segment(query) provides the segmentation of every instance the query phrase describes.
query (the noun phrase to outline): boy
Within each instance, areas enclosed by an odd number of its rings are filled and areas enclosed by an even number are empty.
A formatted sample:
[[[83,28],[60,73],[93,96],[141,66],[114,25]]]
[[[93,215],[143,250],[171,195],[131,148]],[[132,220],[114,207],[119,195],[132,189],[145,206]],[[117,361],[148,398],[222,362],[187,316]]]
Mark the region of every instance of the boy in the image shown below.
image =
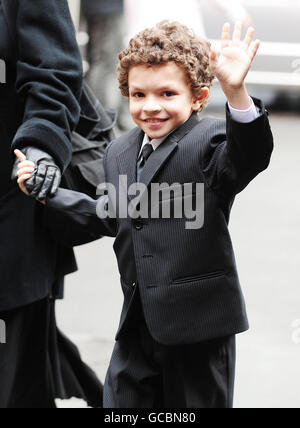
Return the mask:
[[[96,217],[96,203],[84,195],[60,189],[56,197],[47,200],[47,212],[68,219],[70,226],[67,231],[57,223],[56,230],[62,240],[71,245],[81,244],[103,235],[116,237],[114,246],[120,270],[124,301],[120,325],[104,388],[104,407],[111,408],[232,408],[235,364],[235,335],[248,329],[248,323],[228,229],[230,210],[236,195],[259,173],[268,167],[273,146],[273,140],[266,112],[261,102],[250,98],[246,90],[244,80],[259,47],[259,40],[251,44],[254,29],[248,30],[245,40],[241,41],[242,24],[237,22],[231,42],[229,23],[223,26],[221,58],[206,41],[199,39],[183,25],[166,21],[137,35],[120,55],[118,74],[122,94],[129,97],[131,114],[138,127],[109,145],[105,158],[106,179],[109,184],[108,197],[99,198],[98,209],[108,201],[110,217],[101,220]],[[188,230],[185,218],[180,218],[174,214],[179,199],[168,194],[158,205],[172,204],[173,210],[169,219],[141,215],[141,210],[151,199],[146,190],[155,183],[162,184],[178,183],[171,187],[175,193],[189,183],[204,185],[204,225],[200,228]],[[212,119],[198,119],[197,113],[205,107],[215,73],[228,100],[227,121]],[[125,177],[129,188],[137,181],[143,185],[141,196],[133,199],[133,192],[128,191],[128,199],[131,204],[131,216],[120,215],[124,198],[120,176]],[[19,186],[26,192],[25,181],[30,176],[32,165],[18,152],[21,162],[19,170]],[[191,193],[194,203],[196,195],[193,189]],[[115,198],[113,187],[120,198]],[[72,231],[76,226],[76,236]]]

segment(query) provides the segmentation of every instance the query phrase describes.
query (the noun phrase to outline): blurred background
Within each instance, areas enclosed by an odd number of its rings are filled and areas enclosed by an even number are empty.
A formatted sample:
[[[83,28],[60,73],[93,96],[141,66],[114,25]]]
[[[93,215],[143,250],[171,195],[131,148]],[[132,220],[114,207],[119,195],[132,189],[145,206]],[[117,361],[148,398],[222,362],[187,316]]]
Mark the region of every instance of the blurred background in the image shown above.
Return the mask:
[[[300,158],[300,0],[184,0],[69,0],[70,6],[78,34],[78,42],[82,51],[86,78],[103,104],[118,110],[119,116],[117,133],[121,133],[132,127],[127,102],[119,94],[115,71],[118,53],[136,32],[163,19],[176,19],[193,28],[198,34],[208,38],[214,45],[218,45],[223,22],[241,20],[246,28],[252,24],[262,44],[247,81],[250,94],[263,99],[270,113],[270,120],[275,139],[275,149],[270,168],[260,176],[237,198],[232,214],[230,227],[242,285],[246,297],[251,330],[238,338],[235,408],[300,408],[300,220],[300,200],[299,196],[300,176],[299,162]],[[115,258],[112,248],[113,240],[106,238],[98,242],[75,249],[80,270],[67,278],[66,299],[58,304],[58,324],[77,344],[84,358],[104,380],[113,346],[123,300]],[[225,99],[216,81],[212,91],[210,104],[204,115],[224,116]],[[80,402],[73,401],[60,403],[60,407],[80,407]]]
[[[288,0],[284,1],[272,0],[190,0],[183,1],[175,0],[69,0],[78,33],[78,40],[81,46],[84,62],[84,67],[87,79],[103,103],[121,110],[120,128],[126,128],[132,124],[126,122],[124,111],[128,107],[120,98],[116,81],[115,70],[120,50],[125,47],[131,37],[144,28],[151,26],[164,19],[177,20],[191,27],[198,35],[208,38],[214,46],[219,46],[221,29],[224,22],[228,21],[233,24],[238,20],[242,21],[245,30],[250,26],[255,26],[256,35],[262,42],[258,55],[247,78],[251,95],[263,97],[266,104],[273,111],[291,111],[300,112],[300,32],[299,28],[300,16],[300,0]],[[216,82],[211,95],[211,107],[224,106],[224,99]]]

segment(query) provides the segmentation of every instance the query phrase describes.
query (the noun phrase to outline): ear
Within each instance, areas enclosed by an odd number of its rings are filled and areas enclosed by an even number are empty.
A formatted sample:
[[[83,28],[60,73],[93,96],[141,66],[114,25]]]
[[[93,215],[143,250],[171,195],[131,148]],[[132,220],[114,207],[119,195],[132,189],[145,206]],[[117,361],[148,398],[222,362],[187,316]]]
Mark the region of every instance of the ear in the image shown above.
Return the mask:
[[[198,111],[205,102],[209,96],[210,91],[208,87],[205,87],[201,88],[199,96],[193,100],[193,102],[192,107],[193,111]]]

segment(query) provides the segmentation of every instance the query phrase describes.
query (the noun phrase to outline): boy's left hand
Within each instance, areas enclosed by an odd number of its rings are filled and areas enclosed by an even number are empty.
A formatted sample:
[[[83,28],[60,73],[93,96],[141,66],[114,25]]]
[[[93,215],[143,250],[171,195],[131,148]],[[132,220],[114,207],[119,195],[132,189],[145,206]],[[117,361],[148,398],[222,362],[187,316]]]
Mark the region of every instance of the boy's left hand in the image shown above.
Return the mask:
[[[218,79],[224,92],[225,92],[236,91],[243,88],[245,79],[248,73],[252,63],[256,55],[260,45],[259,39],[252,43],[254,31],[254,28],[249,28],[244,40],[241,40],[243,26],[241,22],[236,22],[232,40],[230,40],[230,24],[228,23],[224,24],[222,34],[222,43],[220,57],[214,48],[212,48],[210,56],[210,65],[213,72]]]
[[[18,178],[17,182],[22,192],[26,194],[28,197],[29,193],[26,187],[26,181],[31,177],[35,170],[35,164],[32,162],[27,160],[25,155],[19,150],[15,150],[14,153],[15,155],[18,159],[19,160],[17,176]],[[45,204],[45,200],[41,203]]]
[[[33,173],[35,168],[35,164],[33,162],[27,161],[26,156],[19,150],[15,150],[14,153],[18,160],[19,160],[17,176],[18,178],[17,183],[24,194],[29,195],[29,193],[27,190],[25,183],[31,176]]]

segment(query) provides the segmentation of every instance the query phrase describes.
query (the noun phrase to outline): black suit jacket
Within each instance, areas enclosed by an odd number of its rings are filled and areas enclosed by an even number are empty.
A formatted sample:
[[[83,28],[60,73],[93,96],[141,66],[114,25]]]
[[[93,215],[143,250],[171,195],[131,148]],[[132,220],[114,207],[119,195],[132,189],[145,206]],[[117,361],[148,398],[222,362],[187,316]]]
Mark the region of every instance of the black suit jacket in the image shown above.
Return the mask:
[[[114,247],[118,262],[125,299],[118,338],[126,322],[135,291],[138,285],[145,317],[150,333],[158,342],[169,345],[188,344],[235,334],[248,329],[247,315],[238,277],[228,226],[230,211],[235,197],[254,177],[268,166],[273,147],[273,140],[266,111],[260,101],[254,100],[261,107],[262,115],[252,123],[244,124],[235,122],[227,110],[227,121],[208,118],[200,120],[194,113],[189,120],[169,136],[149,158],[142,173],[141,181],[148,186],[152,183],[205,183],[205,225],[199,230],[185,230],[186,219],[144,219],[136,220],[120,218],[100,221],[96,216],[96,203],[82,194],[60,191],[56,198],[48,202],[48,210],[56,210],[69,219],[69,229],[60,231],[63,239],[70,244],[76,244],[105,235],[116,237]],[[136,181],[136,162],[144,135],[138,128],[114,142],[108,147],[105,159],[106,182],[114,184],[119,194],[119,175],[127,176],[129,186]],[[114,209],[118,212],[118,202]]]
[[[62,170],[66,168],[72,157],[71,133],[78,121],[80,110],[79,101],[82,85],[82,63],[68,6],[67,0],[8,0],[9,7],[16,4],[16,9],[6,17],[0,7],[0,58],[6,62],[6,83],[0,85],[0,254],[0,311],[4,311],[42,299],[51,293],[51,287],[57,275],[58,259],[57,246],[43,226],[43,209],[37,202],[21,194],[15,181],[11,181],[11,172],[15,157],[12,152],[15,148],[21,149],[29,145],[39,147],[53,156]],[[60,271],[75,270],[74,258],[71,257],[71,266],[58,267]]]

